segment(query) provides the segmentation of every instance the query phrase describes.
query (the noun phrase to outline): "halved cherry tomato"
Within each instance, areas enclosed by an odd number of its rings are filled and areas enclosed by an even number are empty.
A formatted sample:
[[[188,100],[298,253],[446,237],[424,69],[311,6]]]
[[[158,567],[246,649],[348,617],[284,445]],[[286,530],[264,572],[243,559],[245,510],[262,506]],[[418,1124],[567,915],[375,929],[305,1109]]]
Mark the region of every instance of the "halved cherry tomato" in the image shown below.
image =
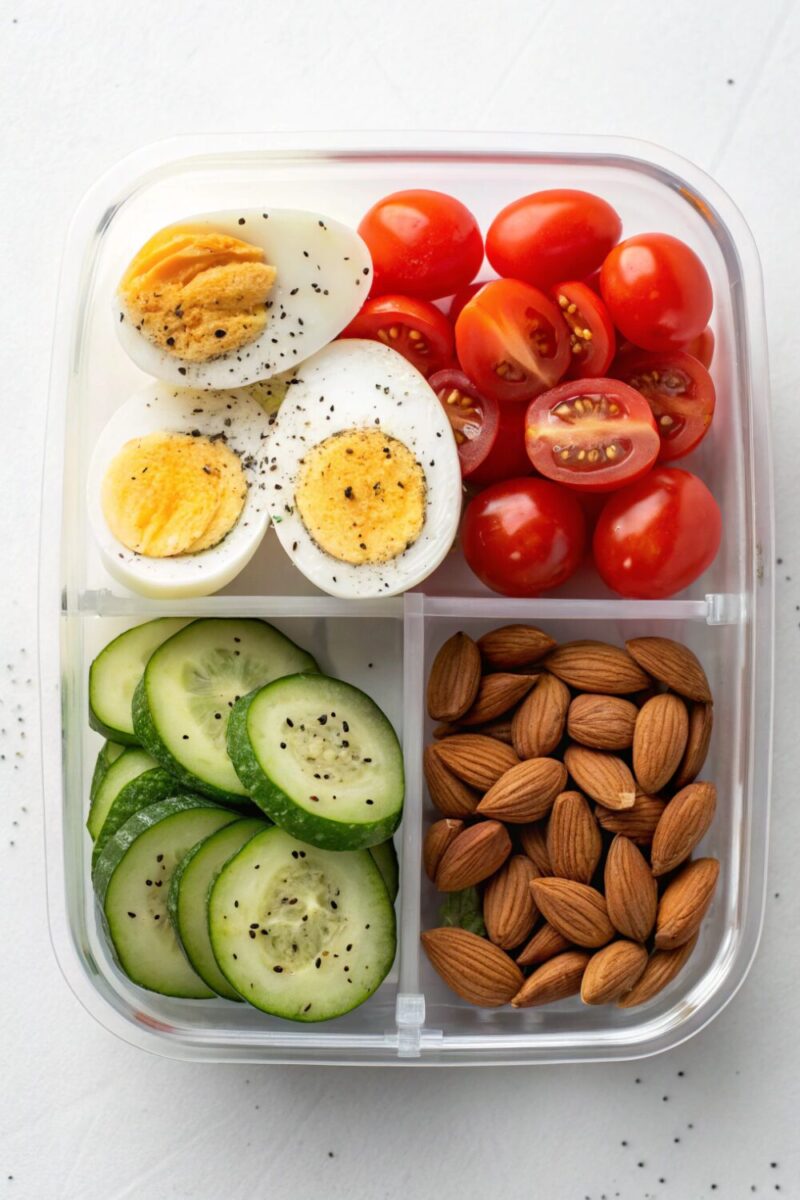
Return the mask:
[[[359,226],[359,232],[369,248],[373,263],[373,295],[398,292],[432,300],[451,295],[468,284],[475,276],[483,260],[483,241],[476,219],[460,201],[449,195],[433,190],[415,189],[397,192],[383,198],[367,211]]]
[[[339,336],[343,338],[362,338],[379,341],[396,350],[407,359],[426,377],[451,363],[454,357],[453,331],[447,319],[432,303],[406,296],[391,295],[367,300],[353,320]]]
[[[475,282],[460,290],[453,296],[449,306],[447,315],[454,326],[457,319],[464,307],[481,288],[485,286],[485,282]]]
[[[458,358],[462,368],[482,393],[501,401],[527,400],[552,386],[562,377],[570,361],[569,339],[566,326],[556,305],[539,290],[516,280],[502,279],[487,283],[463,308],[456,323],[455,335]]]
[[[715,337],[713,331],[710,327],[706,327],[699,335],[683,345],[682,349],[700,362],[708,371],[713,360],[715,345]]]
[[[599,378],[565,383],[537,397],[528,408],[526,422],[526,446],[531,463],[543,476],[576,489],[603,492],[620,488],[642,477],[655,463],[660,446],[656,425],[648,403],[640,393],[618,380]]]
[[[529,474],[532,468],[525,449],[525,402],[499,404],[494,400],[482,395],[462,371],[452,368],[446,368],[428,379],[430,386],[437,394],[447,414],[456,439],[463,478],[471,484],[484,485],[515,476]]]
[[[605,376],[613,360],[615,351],[615,335],[613,325],[602,299],[585,282],[571,281],[559,285],[552,291],[569,329],[571,360],[567,373],[568,378],[597,377]]]
[[[671,461],[685,456],[699,444],[710,426],[715,406],[715,389],[710,374],[700,362],[685,352],[676,350],[662,353],[651,353],[630,351],[619,357],[614,367],[615,376],[643,395],[650,405],[661,440],[658,461]]]

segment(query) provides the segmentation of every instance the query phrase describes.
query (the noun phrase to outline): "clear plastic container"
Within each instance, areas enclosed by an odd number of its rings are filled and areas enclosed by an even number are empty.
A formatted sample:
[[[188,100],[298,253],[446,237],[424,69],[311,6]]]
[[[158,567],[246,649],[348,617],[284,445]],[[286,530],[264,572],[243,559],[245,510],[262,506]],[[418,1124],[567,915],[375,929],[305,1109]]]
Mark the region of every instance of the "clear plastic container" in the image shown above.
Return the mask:
[[[43,746],[50,925],[58,959],[71,988],[102,1024],[134,1044],[172,1057],[207,1060],[388,1064],[509,1064],[637,1057],[667,1049],[693,1034],[720,1011],[741,984],[756,950],[764,902],[772,724],[773,544],[767,365],[759,261],[750,233],[729,198],[700,170],[656,147],[628,141],[512,135],[278,135],[186,138],[155,145],[125,160],[95,185],[82,203],[70,230],[58,303],[43,505],[40,606]],[[691,462],[717,496],[725,518],[722,550],[706,576],[677,598],[650,603],[615,598],[589,569],[545,599],[509,600],[487,593],[454,552],[420,592],[382,601],[342,602],[318,593],[292,568],[271,532],[244,573],[219,595],[191,601],[147,601],[127,593],[105,573],[88,533],[84,502],[86,468],[96,437],[112,411],[143,378],[118,346],[110,314],[112,288],[133,251],[158,227],[193,212],[261,204],[317,209],[351,224],[380,195],[413,184],[459,195],[486,227],[493,214],[514,197],[548,186],[586,187],[613,202],[628,233],[657,228],[690,242],[710,270],[715,298],[717,412],[711,433]],[[157,615],[250,615],[268,618],[315,654],[323,666],[370,691],[403,734],[408,786],[404,820],[398,838],[402,867],[398,904],[399,952],[393,971],[373,998],[351,1014],[323,1025],[298,1027],[239,1004],[170,1000],[132,986],[115,966],[100,930],[89,878],[90,843],[84,829],[89,779],[100,740],[87,727],[87,668],[95,652],[122,628]],[[721,885],[692,959],[672,985],[642,1009],[585,1008],[576,1000],[528,1011],[474,1009],[446,989],[420,951],[419,930],[437,923],[438,899],[419,869],[421,838],[431,812],[421,777],[421,749],[430,732],[423,705],[424,679],[436,648],[457,628],[476,634],[512,619],[539,623],[558,638],[594,636],[612,641],[649,633],[679,637],[701,656],[716,696],[715,729],[707,772],[720,787],[719,813],[702,849],[722,859]]]

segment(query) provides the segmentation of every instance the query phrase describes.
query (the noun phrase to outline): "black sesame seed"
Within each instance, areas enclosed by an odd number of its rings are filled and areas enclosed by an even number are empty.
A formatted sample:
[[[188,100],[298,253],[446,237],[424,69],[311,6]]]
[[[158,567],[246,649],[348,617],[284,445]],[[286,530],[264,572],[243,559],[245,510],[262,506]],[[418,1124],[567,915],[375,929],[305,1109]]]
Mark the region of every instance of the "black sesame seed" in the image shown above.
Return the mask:
[[[282,973],[283,971],[283,967],[278,965],[277,965],[273,967],[273,971],[276,973]]]

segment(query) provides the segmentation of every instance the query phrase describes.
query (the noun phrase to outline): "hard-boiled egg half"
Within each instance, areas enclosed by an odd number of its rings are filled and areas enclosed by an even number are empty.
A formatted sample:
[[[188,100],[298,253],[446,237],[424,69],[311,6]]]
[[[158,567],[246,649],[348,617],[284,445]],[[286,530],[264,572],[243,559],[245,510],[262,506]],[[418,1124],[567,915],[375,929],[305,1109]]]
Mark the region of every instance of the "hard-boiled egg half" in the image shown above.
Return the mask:
[[[135,363],[146,373],[177,385],[208,389],[238,388],[294,367],[328,343],[350,322],[367,296],[371,282],[371,259],[367,247],[355,231],[327,217],[303,211],[275,209],[260,211],[247,209],[196,216],[158,231],[136,254],[124,272],[114,300],[115,321],[122,344]]]
[[[229,583],[249,561],[262,539],[269,522],[265,485],[266,451],[278,380],[237,391],[206,391],[182,389],[161,382],[150,385],[135,393],[114,413],[97,442],[88,472],[87,493],[90,524],[105,567],[123,585],[144,596],[177,598],[210,594]]]
[[[344,597],[386,596],[406,591],[428,576],[441,563],[456,535],[460,513],[462,488],[458,454],[448,418],[434,393],[420,373],[396,351],[377,342],[342,338],[318,353],[299,369],[276,418],[268,445],[267,500],[278,538],[294,563],[311,582],[329,594]]]

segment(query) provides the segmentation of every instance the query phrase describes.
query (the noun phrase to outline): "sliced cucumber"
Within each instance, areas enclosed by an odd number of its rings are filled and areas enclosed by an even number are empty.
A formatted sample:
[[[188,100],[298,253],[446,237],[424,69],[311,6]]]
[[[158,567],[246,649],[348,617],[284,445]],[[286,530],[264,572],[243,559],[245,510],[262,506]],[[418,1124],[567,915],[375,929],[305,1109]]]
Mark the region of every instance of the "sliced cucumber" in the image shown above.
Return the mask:
[[[225,802],[235,802],[247,794],[228,757],[225,740],[228,718],[235,701],[256,687],[287,674],[317,670],[313,658],[269,624],[261,620],[212,618],[195,621],[165,642],[151,655],[134,696],[133,714],[136,736],[158,762],[191,788]]]
[[[188,623],[189,618],[160,618],[129,629],[110,642],[92,662],[89,673],[89,725],[111,740],[128,745],[136,745],[140,742],[134,731],[131,712],[132,697],[150,655],[163,642]]]
[[[300,839],[321,848],[341,850],[366,848],[388,839],[398,825],[402,811],[404,784],[402,755],[397,736],[384,714],[366,694],[346,683],[320,675],[294,675],[277,680],[242,698],[234,706],[228,729],[228,751],[240,779],[255,802],[279,825]]]
[[[212,887],[208,904],[209,931],[214,955],[225,977],[240,995],[256,1007],[277,1016],[304,1022],[320,1021],[342,1015],[367,1000],[389,972],[396,950],[395,914],[379,872],[367,851],[333,853],[301,843],[276,826],[255,836],[223,868]]]
[[[92,865],[96,864],[106,844],[130,817],[140,810],[160,801],[186,793],[186,788],[168,772],[151,761],[152,766],[139,774],[118,791],[111,803],[104,821],[96,838],[92,856]]]
[[[179,862],[194,845],[236,818],[234,814],[198,796],[183,796],[164,800],[143,809],[130,818],[107,843],[93,872],[93,884],[104,915],[106,927],[113,949],[123,971],[135,984],[162,994],[186,998],[211,998],[214,994],[193,970],[182,951],[168,914],[167,899],[172,875]]]
[[[123,745],[109,741],[105,741],[98,754],[93,772],[90,788],[90,804],[91,804],[110,766],[123,752],[125,748]]]
[[[168,908],[171,921],[188,960],[200,977],[213,991],[226,998],[238,1001],[242,999],[222,974],[214,957],[209,936],[207,903],[209,890],[221,868],[251,838],[268,826],[263,819],[234,820],[191,849],[181,861],[173,875],[168,897]]]
[[[127,747],[107,769],[91,800],[86,825],[93,840],[97,839],[110,810],[117,796],[130,782],[145,772],[149,772],[158,766],[155,760],[145,751],[137,747]],[[176,793],[181,791],[180,785],[175,784]]]
[[[393,841],[389,838],[386,842],[370,847],[370,852],[380,872],[392,903],[396,900],[399,889],[399,866],[397,853]]]

